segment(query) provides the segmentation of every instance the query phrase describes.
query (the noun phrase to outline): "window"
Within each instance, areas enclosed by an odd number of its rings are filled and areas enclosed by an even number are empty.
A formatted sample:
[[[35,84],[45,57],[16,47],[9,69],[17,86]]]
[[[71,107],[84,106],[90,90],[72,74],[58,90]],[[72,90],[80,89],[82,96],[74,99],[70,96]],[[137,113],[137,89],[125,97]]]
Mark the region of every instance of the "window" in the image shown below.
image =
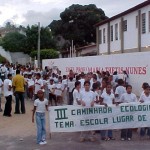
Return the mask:
[[[118,24],[119,23],[115,24],[115,40],[118,40]]]
[[[111,34],[111,41],[113,41],[113,26],[109,27],[112,28],[110,30],[112,31],[110,32]]]
[[[149,12],[149,33],[150,31],[150,10]]]
[[[142,34],[146,33],[146,14],[144,12],[142,15]]]
[[[103,30],[103,43],[105,43],[105,27]]]
[[[127,31],[127,20],[124,20],[123,23],[123,31]]]
[[[99,44],[102,44],[102,33],[100,29],[99,32]]]
[[[136,28],[138,28],[138,16],[136,16]]]

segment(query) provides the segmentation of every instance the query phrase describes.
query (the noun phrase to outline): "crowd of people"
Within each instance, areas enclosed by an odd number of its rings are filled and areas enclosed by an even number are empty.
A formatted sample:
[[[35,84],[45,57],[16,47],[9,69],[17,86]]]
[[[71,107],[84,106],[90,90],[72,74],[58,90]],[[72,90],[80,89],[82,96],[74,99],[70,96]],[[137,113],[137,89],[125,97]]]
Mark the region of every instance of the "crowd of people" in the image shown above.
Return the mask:
[[[15,114],[26,114],[25,103],[25,99],[29,100],[34,102],[32,121],[34,122],[34,117],[36,112],[37,134],[37,143],[41,145],[46,144],[45,135],[46,135],[45,124],[45,110],[47,110],[48,106],[69,105],[79,105],[83,106],[92,107],[95,105],[106,105],[104,106],[118,105],[121,103],[139,102],[143,103],[150,102],[150,87],[148,83],[143,83],[142,87],[143,91],[139,99],[137,97],[132,91],[132,86],[129,82],[129,76],[126,71],[123,71],[123,78],[119,78],[116,70],[112,75],[107,71],[102,72],[98,71],[94,73],[92,72],[86,73],[82,72],[79,74],[75,73],[71,70],[67,75],[61,75],[61,71],[58,69],[53,70],[47,66],[42,70],[38,68],[34,69],[29,62],[26,66],[9,64],[3,64],[0,68],[0,93],[3,93],[6,100],[4,111],[2,109],[1,104],[1,100],[2,94],[0,97],[0,109],[4,116],[11,117],[12,97],[14,94],[15,98]],[[104,130],[100,131],[101,139],[107,141],[111,140],[115,140],[112,130]],[[120,136],[122,141],[126,140],[130,141],[132,138],[132,129],[123,129]],[[87,138],[94,142],[94,132],[92,131],[87,134],[86,132],[82,132],[80,136],[80,141],[83,142]],[[145,128],[141,128],[140,133],[141,137],[145,136],[146,133],[150,138],[150,128],[149,127]]]

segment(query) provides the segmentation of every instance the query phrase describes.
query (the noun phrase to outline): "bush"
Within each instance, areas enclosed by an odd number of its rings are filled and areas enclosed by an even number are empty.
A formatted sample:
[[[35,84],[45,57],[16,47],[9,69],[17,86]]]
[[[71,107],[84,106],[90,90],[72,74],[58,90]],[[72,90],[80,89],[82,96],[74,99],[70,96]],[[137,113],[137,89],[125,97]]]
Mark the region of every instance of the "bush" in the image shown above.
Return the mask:
[[[40,53],[40,58],[43,59],[54,59],[59,57],[59,55],[57,51],[53,49],[43,49],[45,50],[41,50]],[[37,57],[37,49],[36,51],[32,51],[30,54],[30,55],[32,58]]]

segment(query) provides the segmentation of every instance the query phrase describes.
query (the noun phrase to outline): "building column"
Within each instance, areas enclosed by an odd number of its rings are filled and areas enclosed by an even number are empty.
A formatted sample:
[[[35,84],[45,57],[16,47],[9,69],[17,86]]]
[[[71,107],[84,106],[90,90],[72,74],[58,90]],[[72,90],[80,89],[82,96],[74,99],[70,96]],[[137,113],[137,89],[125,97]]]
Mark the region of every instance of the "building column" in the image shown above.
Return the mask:
[[[141,51],[141,10],[138,10],[138,49],[140,53]]]
[[[108,56],[110,53],[110,22],[108,22],[107,26],[108,24],[107,31],[107,44],[108,42],[107,46],[108,52]]]
[[[97,54],[98,56],[100,54],[99,45],[99,41],[100,37],[99,32],[99,27],[96,27],[96,42]]]
[[[121,47],[121,53],[124,53],[124,26],[123,22],[124,20],[122,16],[121,18],[120,29],[120,33]]]

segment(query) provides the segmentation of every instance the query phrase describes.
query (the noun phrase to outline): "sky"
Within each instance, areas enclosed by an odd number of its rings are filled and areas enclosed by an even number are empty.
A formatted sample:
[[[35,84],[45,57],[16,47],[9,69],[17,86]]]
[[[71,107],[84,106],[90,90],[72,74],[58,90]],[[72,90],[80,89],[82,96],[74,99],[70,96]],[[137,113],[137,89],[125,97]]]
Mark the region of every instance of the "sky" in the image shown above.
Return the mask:
[[[106,15],[106,16],[111,17],[120,13],[141,3],[145,1],[146,0],[0,0],[0,26],[4,26],[6,22],[11,21],[9,22],[13,22],[16,25],[22,25],[24,26],[38,24],[36,23],[40,22],[42,26],[46,26],[50,24],[53,20],[57,20],[60,19],[60,13],[64,11],[65,9],[73,4],[79,4],[83,5],[94,4],[99,8],[103,9]]]

